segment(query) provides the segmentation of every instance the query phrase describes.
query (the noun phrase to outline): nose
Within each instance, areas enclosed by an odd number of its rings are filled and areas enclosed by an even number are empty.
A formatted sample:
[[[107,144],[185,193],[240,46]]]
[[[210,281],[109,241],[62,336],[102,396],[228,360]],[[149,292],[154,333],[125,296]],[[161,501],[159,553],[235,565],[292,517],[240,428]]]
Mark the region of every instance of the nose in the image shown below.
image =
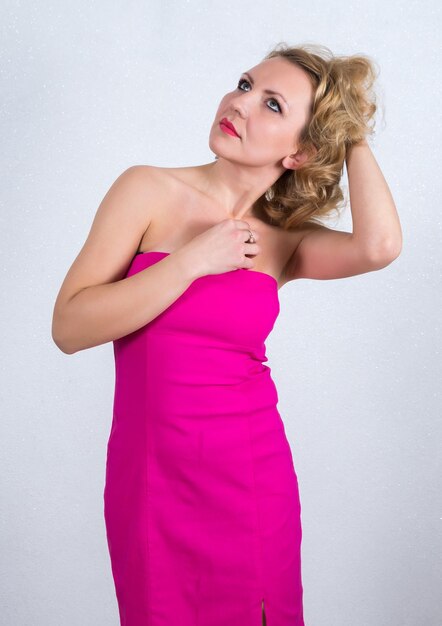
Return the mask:
[[[236,95],[238,96],[234,96],[230,103],[233,110],[239,114],[241,118],[245,118],[247,115],[247,111],[248,111],[246,102],[244,97],[240,97],[240,95]]]

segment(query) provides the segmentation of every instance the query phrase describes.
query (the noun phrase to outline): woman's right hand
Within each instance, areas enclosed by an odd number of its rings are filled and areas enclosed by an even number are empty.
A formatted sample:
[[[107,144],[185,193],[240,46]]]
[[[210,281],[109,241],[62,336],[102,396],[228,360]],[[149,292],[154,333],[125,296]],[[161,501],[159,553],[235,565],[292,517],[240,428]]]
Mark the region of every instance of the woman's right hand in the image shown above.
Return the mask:
[[[250,269],[254,268],[254,260],[245,255],[255,256],[262,250],[257,243],[247,243],[251,232],[255,241],[260,240],[257,232],[250,228],[247,221],[239,219],[227,218],[201,233],[179,249],[180,255],[184,254],[189,263],[197,269],[199,275],[219,274],[241,268]]]

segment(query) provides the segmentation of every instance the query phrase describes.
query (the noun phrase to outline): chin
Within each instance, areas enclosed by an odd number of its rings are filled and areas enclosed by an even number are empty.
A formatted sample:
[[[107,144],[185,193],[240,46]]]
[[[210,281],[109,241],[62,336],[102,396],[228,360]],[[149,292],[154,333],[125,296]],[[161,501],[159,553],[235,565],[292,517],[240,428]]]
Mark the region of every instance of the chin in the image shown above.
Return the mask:
[[[224,153],[226,151],[219,147],[219,142],[215,141],[213,141],[210,137],[209,139],[208,146],[212,153],[218,158],[221,156],[224,156]]]
[[[211,135],[209,138],[208,145],[211,152],[219,157],[223,157],[229,160],[230,157],[234,157],[234,155],[238,156],[238,153],[233,149],[231,147],[230,149],[228,143],[227,146],[225,140],[223,143],[223,138],[215,137]]]

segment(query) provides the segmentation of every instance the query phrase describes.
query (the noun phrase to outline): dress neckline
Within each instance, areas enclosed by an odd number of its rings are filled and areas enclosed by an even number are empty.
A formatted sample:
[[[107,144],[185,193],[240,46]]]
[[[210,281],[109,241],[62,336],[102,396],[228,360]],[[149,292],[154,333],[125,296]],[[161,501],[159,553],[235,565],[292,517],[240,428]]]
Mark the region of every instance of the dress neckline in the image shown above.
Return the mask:
[[[265,272],[250,269],[246,268],[237,268],[240,270],[244,271],[248,273],[256,274],[272,281],[278,290],[279,287],[277,279],[271,275]],[[139,256],[143,255],[152,254],[159,254],[170,255],[172,252],[157,251],[153,251],[137,252],[135,256],[139,255]]]

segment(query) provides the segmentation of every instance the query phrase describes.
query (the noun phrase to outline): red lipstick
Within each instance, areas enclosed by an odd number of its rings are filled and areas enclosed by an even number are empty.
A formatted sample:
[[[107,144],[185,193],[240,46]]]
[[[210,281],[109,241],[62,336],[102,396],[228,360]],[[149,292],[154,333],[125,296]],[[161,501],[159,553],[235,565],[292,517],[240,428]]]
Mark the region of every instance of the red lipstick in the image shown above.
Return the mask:
[[[221,119],[220,123],[220,127],[222,131],[233,136],[240,137],[232,123],[226,118],[225,117]]]

